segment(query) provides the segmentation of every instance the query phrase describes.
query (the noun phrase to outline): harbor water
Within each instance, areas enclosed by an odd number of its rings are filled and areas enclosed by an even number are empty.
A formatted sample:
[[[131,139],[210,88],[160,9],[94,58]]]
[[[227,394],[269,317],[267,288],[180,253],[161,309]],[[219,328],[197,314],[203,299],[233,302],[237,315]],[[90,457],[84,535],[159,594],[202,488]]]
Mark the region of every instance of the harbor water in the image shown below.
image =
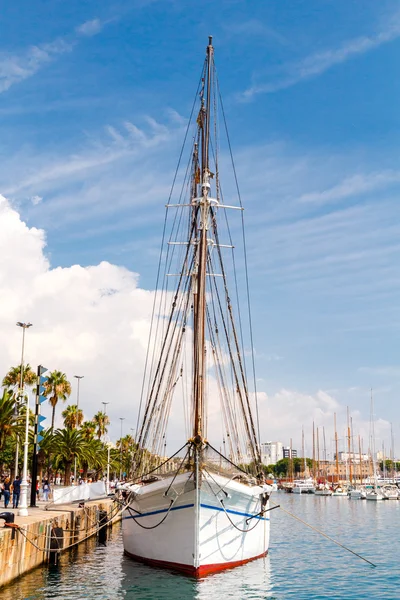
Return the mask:
[[[271,512],[271,543],[269,556],[238,568],[210,576],[198,581],[176,574],[138,564],[123,555],[121,524],[116,524],[110,532],[106,545],[101,545],[93,538],[61,557],[59,565],[38,568],[1,590],[1,600],[88,599],[164,600],[240,599],[314,599],[325,598],[398,600],[400,596],[400,546],[399,541],[400,501],[371,502],[360,500],[350,500],[345,497],[316,497],[312,495],[300,496],[279,492],[274,494],[274,501],[359,554],[376,564],[375,568],[356,557],[277,509]]]

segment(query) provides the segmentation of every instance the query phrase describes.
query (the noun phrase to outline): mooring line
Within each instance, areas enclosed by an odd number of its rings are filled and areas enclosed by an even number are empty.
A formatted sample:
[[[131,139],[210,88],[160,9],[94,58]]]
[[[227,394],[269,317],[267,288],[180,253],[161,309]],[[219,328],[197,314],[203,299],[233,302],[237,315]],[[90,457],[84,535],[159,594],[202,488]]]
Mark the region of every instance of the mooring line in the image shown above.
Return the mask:
[[[326,538],[340,547],[346,550],[374,567],[378,566],[369,560],[347,547],[334,539],[320,530],[301,519],[301,518],[285,509],[280,505],[281,510],[293,518],[297,520],[319,534]],[[271,504],[277,504],[275,503],[270,500]]]

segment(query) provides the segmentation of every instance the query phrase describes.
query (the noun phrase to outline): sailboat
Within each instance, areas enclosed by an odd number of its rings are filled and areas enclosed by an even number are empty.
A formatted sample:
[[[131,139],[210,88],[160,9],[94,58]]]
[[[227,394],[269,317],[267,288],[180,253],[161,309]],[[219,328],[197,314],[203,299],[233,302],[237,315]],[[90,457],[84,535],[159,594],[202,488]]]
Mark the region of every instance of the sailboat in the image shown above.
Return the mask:
[[[311,494],[315,493],[315,487],[314,480],[310,477],[306,478],[307,470],[307,466],[305,450],[304,437],[304,428],[302,428],[302,445],[303,467],[303,479],[294,479],[293,485],[292,492],[296,494]]]
[[[165,225],[159,268],[139,414],[134,463],[136,479],[125,489],[129,493],[122,523],[124,550],[127,555],[142,562],[179,571],[197,577],[239,565],[266,555],[269,543],[269,499],[272,487],[265,482],[261,467],[258,420],[253,417],[257,391],[250,393],[246,375],[243,329],[243,312],[235,311],[232,298],[239,298],[228,213],[239,215],[243,226],[240,196],[238,206],[225,204],[219,175],[217,110],[222,104],[214,63],[214,48],[210,37],[196,98],[199,105],[186,172],[176,204],[173,190],[167,205],[166,223],[171,213],[170,225]],[[181,447],[171,456],[161,456],[167,437],[167,428],[171,412],[173,417],[173,435],[179,439],[177,420],[182,422]],[[225,267],[224,248],[232,261],[230,268]],[[251,319],[248,315],[249,337],[252,349]],[[222,448],[216,441],[212,446],[211,439],[224,439]]]
[[[327,477],[327,461],[326,446],[325,429],[323,426],[323,462],[324,466],[323,473],[323,481],[319,480],[318,484],[314,493],[318,496],[332,496],[332,491],[328,482]],[[317,430],[317,437],[318,459],[318,465],[319,463],[319,440],[318,427]]]
[[[372,501],[380,501],[386,499],[378,486],[377,481],[375,453],[375,433],[374,418],[373,401],[372,390],[371,388],[370,411],[371,411],[370,418],[371,436],[370,434],[371,442],[371,449],[373,472],[373,488],[366,492],[366,499]]]

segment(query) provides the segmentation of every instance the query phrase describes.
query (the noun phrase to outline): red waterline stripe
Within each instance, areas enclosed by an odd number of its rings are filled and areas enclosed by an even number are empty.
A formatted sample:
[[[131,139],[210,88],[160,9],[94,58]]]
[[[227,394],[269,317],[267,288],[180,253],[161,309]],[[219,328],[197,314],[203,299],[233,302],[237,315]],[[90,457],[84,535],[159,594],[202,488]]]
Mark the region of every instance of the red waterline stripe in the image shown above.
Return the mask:
[[[186,575],[198,578],[214,573],[228,569],[234,568],[252,561],[267,556],[268,551],[254,557],[239,561],[235,561],[223,563],[218,563],[206,565],[202,565],[196,568],[192,565],[183,564],[147,558],[132,554],[125,550],[125,554],[137,561],[154,567],[165,568],[180,572]]]

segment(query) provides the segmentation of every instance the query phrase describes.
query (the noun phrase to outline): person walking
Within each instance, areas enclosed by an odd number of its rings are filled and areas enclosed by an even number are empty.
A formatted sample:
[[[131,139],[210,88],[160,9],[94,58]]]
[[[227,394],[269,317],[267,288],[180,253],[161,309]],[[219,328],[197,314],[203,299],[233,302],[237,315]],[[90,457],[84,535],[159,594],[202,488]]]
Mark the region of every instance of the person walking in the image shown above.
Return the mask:
[[[20,495],[20,491],[21,481],[19,476],[16,476],[15,480],[14,480],[12,485],[13,497],[13,508],[18,508],[19,501]]]
[[[45,502],[48,502],[50,490],[50,487],[49,482],[46,478],[43,485],[43,498]]]
[[[9,477],[7,477],[4,482],[3,485],[4,505],[5,508],[7,508],[10,500],[11,483]]]

